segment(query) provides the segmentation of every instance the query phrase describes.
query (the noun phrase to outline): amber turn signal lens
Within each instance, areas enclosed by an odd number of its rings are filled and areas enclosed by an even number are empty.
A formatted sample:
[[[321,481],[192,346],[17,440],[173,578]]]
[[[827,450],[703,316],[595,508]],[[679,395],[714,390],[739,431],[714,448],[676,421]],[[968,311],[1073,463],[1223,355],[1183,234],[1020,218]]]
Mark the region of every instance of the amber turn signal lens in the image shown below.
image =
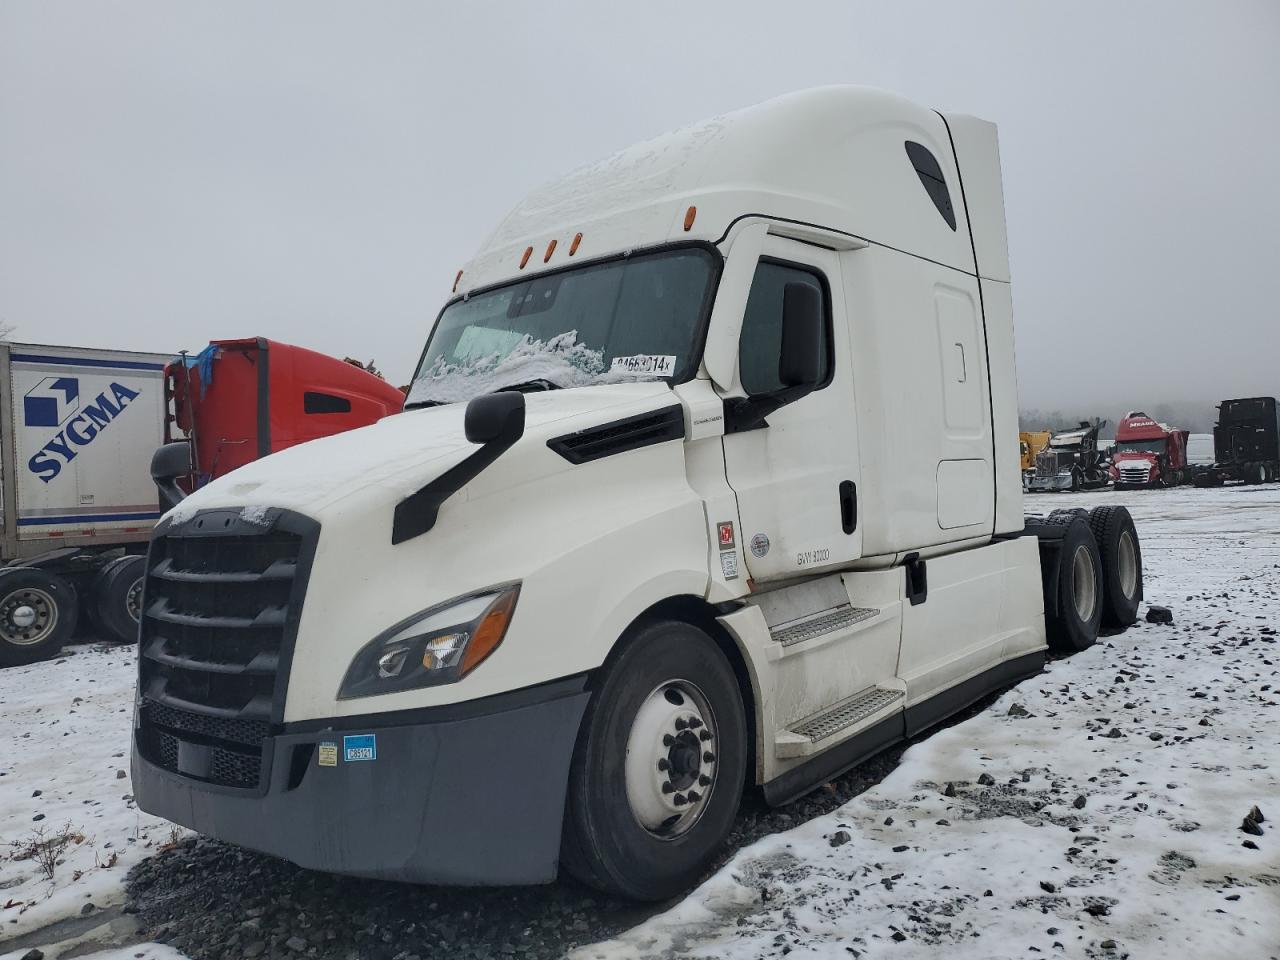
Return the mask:
[[[583,234],[580,232],[575,235],[572,241],[569,250],[569,257],[575,255],[583,238]]]
[[[686,232],[690,231],[694,223],[696,216],[696,206],[690,206],[687,210],[685,215],[683,227]]]
[[[552,239],[548,245],[543,259],[545,264],[549,261],[556,247],[557,243],[556,239]]]
[[[520,269],[524,269],[534,249],[530,245],[524,252],[519,264]]]
[[[482,617],[464,653],[460,666],[460,675],[465,676],[491,654],[501,642],[509,625],[519,593],[519,587],[513,587],[497,597]]]

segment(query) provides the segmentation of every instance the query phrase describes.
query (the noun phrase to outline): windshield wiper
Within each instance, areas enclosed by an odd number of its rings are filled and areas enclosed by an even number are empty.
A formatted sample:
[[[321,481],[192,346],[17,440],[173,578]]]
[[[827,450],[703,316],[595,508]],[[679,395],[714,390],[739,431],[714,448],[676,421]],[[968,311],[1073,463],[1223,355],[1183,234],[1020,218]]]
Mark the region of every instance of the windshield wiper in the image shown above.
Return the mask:
[[[557,389],[561,389],[560,385],[545,378],[536,378],[497,388],[496,392],[502,392],[506,391],[523,393],[539,391],[547,391]]]

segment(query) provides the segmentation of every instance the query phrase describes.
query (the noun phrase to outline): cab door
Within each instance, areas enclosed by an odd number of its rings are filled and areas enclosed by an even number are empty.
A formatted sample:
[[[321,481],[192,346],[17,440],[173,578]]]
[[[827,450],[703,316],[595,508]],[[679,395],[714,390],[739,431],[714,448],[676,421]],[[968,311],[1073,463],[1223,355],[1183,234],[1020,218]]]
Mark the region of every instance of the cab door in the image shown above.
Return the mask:
[[[723,440],[727,480],[737,495],[744,560],[750,577],[757,582],[803,576],[842,565],[861,556],[862,538],[858,514],[859,448],[847,326],[839,258],[835,252],[790,239],[767,236],[756,266],[742,320],[738,351],[738,397],[726,397],[726,432]],[[825,376],[811,392],[783,404],[759,420],[732,414],[786,395],[779,368],[783,341],[783,310],[788,285],[803,285],[818,290],[826,320],[820,347]]]

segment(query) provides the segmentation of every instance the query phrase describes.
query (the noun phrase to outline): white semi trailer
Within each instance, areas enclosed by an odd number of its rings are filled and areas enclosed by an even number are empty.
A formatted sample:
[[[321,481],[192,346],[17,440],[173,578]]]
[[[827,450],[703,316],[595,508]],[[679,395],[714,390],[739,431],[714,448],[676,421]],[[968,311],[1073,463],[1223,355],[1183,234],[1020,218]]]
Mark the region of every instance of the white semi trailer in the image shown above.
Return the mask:
[[[160,513],[158,495],[146,466],[163,434],[163,371],[169,355],[89,348],[0,342],[0,558],[6,565],[0,568],[0,666],[27,663],[55,654],[74,631],[82,608],[105,639],[133,640],[137,634],[146,544]]]
[[[1025,519],[1020,475],[1010,280],[995,126],[969,116],[936,113],[880,91],[840,86],[789,95],[637,146],[539,191],[517,207],[460,275],[428,338],[405,414],[251,463],[179,504],[155,529],[145,593],[132,781],[140,807],[201,832],[322,870],[433,883],[550,882],[561,867],[590,884],[636,898],[665,898],[699,878],[725,839],[745,788],[781,804],[1002,686],[1040,671],[1048,645],[1077,650],[1094,642],[1101,622],[1133,623],[1143,588],[1138,536],[1123,507]]]

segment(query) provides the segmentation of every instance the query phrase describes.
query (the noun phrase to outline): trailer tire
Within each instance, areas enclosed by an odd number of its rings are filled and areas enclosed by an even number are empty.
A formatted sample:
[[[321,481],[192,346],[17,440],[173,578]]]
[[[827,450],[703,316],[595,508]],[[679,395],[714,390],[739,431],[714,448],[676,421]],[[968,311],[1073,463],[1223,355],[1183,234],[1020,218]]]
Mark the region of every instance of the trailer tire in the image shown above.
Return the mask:
[[[146,570],[146,560],[144,556],[130,555],[113,559],[100,571],[94,581],[90,594],[88,606],[92,612],[91,618],[104,635],[100,639],[122,643],[137,643],[141,612],[142,587]]]
[[[78,601],[74,589],[62,578],[39,568],[25,567],[5,567],[0,570],[0,666],[12,666],[33,663],[54,656],[74,634],[78,613]]]
[[[1098,545],[1101,562],[1103,586],[1102,609],[1102,625],[1124,629],[1137,621],[1140,603],[1143,598],[1143,575],[1140,543],[1136,528],[1128,509],[1122,506],[1103,506],[1090,511],[1089,526]]]
[[[592,684],[593,694],[583,721],[570,772],[560,864],[578,880],[603,891],[636,900],[653,901],[670,898],[694,884],[710,866],[729,833],[737,813],[747,767],[747,735],[744,705],[732,666],[707,633],[679,621],[655,621],[637,628]]]
[[[1045,585],[1056,592],[1056,603],[1046,603],[1046,611],[1046,627],[1050,646],[1060,652],[1079,652],[1096,643],[1101,621],[1104,595],[1101,560],[1098,545],[1087,521],[1083,517],[1062,515],[1048,518],[1048,523],[1067,527],[1058,547],[1056,576]]]

